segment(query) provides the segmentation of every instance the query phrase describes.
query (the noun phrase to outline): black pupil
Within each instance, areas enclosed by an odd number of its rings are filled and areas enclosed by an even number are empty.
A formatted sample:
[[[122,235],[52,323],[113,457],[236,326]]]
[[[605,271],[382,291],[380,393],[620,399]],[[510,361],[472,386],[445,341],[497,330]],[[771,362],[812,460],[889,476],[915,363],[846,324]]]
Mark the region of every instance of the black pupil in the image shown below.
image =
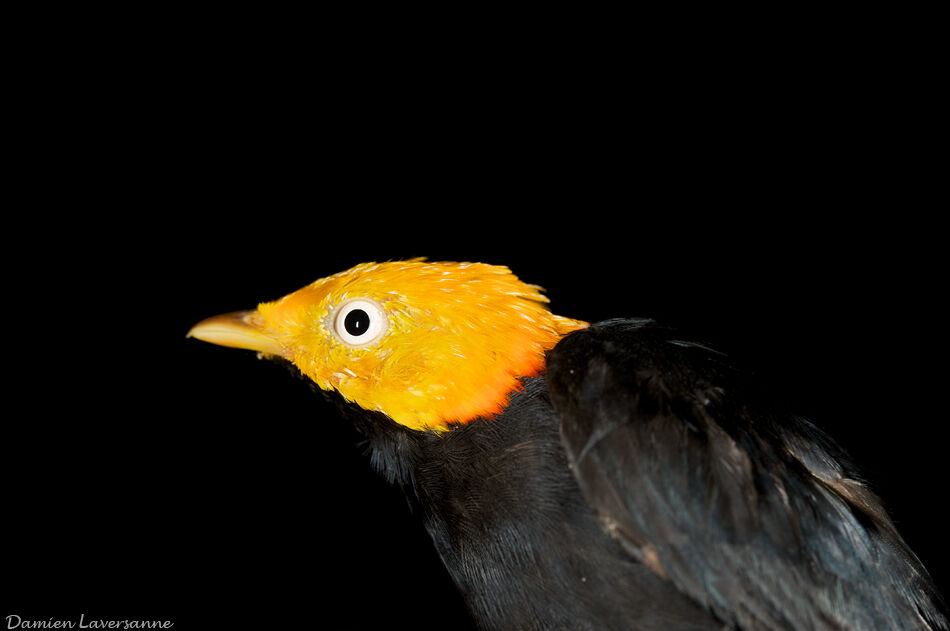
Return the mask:
[[[370,325],[370,317],[367,312],[361,309],[354,309],[346,315],[344,322],[344,327],[348,334],[355,336],[359,336],[365,334]]]

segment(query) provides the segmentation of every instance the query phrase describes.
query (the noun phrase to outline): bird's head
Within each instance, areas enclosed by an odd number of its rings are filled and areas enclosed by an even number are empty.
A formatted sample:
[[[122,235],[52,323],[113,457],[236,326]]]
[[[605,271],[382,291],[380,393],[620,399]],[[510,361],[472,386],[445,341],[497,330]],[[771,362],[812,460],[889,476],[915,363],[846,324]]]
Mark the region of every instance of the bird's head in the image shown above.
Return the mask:
[[[438,429],[500,412],[519,385],[519,378],[538,374],[544,368],[544,354],[567,333],[585,327],[587,323],[551,314],[539,287],[522,282],[505,267],[474,263],[432,263],[420,260],[364,264],[317,281],[276,301],[261,303],[256,309],[209,318],[194,326],[188,336],[222,345],[255,350],[266,356],[279,356],[291,362],[322,389],[338,391],[343,397],[365,409],[382,412],[395,421],[413,429]]]

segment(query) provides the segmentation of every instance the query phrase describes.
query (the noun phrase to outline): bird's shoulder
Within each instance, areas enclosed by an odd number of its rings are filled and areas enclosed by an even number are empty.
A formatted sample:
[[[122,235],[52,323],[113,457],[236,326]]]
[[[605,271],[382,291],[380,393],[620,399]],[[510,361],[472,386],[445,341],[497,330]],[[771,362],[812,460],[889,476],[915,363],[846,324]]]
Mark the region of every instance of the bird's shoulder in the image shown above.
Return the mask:
[[[612,320],[567,335],[548,355],[546,377],[550,398],[560,424],[560,433],[573,473],[604,528],[636,559],[695,599],[729,624],[759,628],[831,628],[846,622],[854,628],[943,628],[940,598],[921,564],[900,538],[877,497],[868,487],[845,452],[813,424],[794,415],[725,355],[648,320]]]

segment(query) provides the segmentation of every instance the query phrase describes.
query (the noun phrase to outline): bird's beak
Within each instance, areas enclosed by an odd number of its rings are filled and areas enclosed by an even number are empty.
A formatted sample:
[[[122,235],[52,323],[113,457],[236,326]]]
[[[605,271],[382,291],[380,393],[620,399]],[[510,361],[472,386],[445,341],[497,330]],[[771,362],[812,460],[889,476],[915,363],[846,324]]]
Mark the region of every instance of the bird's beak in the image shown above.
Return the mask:
[[[253,350],[269,355],[283,355],[283,349],[273,335],[269,334],[265,327],[259,313],[255,310],[248,310],[229,313],[205,319],[192,327],[187,336],[215,344],[229,347]]]

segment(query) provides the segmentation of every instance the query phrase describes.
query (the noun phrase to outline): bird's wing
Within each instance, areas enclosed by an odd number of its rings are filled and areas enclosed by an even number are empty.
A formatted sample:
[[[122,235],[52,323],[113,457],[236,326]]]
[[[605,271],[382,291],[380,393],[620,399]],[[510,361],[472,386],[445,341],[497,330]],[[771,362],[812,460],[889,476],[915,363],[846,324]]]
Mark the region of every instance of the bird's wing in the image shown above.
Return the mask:
[[[918,629],[945,628],[940,599],[925,570],[897,534],[875,495],[862,483],[840,448],[808,422],[767,406],[719,354],[704,347],[677,340],[672,333],[645,321],[610,321],[568,335],[548,356],[547,378],[551,399],[560,420],[561,436],[578,481],[605,530],[631,555],[698,601],[729,625],[760,629]]]

